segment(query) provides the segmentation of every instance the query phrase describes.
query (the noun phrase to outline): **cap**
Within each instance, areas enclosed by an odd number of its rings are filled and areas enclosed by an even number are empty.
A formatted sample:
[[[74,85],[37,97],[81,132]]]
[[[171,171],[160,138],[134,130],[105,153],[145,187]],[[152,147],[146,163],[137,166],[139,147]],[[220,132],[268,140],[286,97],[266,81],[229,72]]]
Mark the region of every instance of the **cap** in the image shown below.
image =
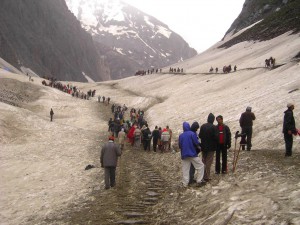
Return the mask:
[[[110,136],[109,139],[110,140],[114,141],[114,136]]]
[[[287,106],[289,109],[292,105],[293,106],[295,105],[292,103],[288,103]]]

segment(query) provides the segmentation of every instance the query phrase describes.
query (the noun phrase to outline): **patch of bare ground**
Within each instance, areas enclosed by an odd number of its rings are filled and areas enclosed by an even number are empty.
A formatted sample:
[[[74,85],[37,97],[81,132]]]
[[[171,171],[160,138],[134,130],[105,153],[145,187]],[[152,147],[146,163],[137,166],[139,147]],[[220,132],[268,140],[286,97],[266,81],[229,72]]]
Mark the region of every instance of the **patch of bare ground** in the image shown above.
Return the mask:
[[[19,107],[27,105],[25,103],[33,102],[34,101],[40,98],[42,94],[43,93],[39,91],[40,89],[39,87],[35,85],[30,83],[26,83],[12,79],[2,78],[0,84],[0,102],[1,102],[15,106]]]

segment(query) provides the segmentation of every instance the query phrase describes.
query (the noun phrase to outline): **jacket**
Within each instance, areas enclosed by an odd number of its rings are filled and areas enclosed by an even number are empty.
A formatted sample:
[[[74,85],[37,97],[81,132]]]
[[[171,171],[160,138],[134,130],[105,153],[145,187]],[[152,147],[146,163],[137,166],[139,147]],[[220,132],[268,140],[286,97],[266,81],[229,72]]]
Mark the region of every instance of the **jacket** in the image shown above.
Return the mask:
[[[184,159],[188,157],[197,157],[198,155],[198,154],[196,150],[198,148],[200,148],[200,143],[198,140],[196,133],[191,131],[189,123],[185,122],[183,124],[183,129],[184,131],[181,135],[180,133],[178,144],[179,142],[179,147],[181,150],[181,158]]]
[[[161,135],[161,140],[164,142],[168,142],[170,139],[170,133],[165,129],[164,129]]]
[[[201,147],[203,151],[216,151],[217,146],[219,138],[217,128],[213,124],[215,117],[212,113],[210,113],[207,120],[207,123],[203,124],[200,129],[199,136],[199,137],[201,140]]]
[[[296,129],[295,120],[293,115],[293,111],[289,109],[284,112],[283,129],[283,133],[288,133],[289,129],[294,135],[297,131]]]
[[[135,126],[132,126],[129,131],[127,135],[128,138],[134,138]]]
[[[160,134],[158,129],[156,129],[152,131],[152,134],[153,140],[158,140],[160,138]]]
[[[109,141],[109,142],[105,144],[102,148],[100,156],[100,160],[101,166],[106,167],[115,167],[117,166],[117,162],[118,156],[121,156],[121,150],[118,145],[113,142],[114,141]]]
[[[151,132],[149,128],[147,127],[146,129],[142,130],[143,138],[143,140],[151,140]]]
[[[223,123],[224,131],[223,129],[224,137],[224,145],[228,148],[232,147],[231,146],[231,132],[228,126],[224,124]],[[218,135],[219,135],[219,131],[218,126],[217,124],[216,127],[218,131]],[[218,137],[218,144],[220,140]]]
[[[118,143],[120,144],[124,144],[126,136],[126,133],[124,131],[120,131],[118,134]]]
[[[253,125],[253,120],[257,119],[256,118],[253,112],[247,111],[243,113],[242,113],[239,121],[240,123],[240,127],[252,127]]]

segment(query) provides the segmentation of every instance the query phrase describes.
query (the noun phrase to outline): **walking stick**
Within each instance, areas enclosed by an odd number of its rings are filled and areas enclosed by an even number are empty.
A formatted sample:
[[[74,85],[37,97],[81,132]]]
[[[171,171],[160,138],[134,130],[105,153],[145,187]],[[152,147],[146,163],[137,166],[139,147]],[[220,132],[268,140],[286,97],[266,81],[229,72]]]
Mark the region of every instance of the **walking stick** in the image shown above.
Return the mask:
[[[236,144],[238,137],[242,137],[246,134],[239,134],[239,131],[237,131],[235,135],[235,150],[234,154],[233,167],[233,173],[234,173],[236,168],[240,152],[242,146],[243,148],[245,145],[245,143],[243,142],[241,142],[237,153],[236,152]]]
[[[239,131],[238,130],[235,134],[235,146],[234,150],[233,165],[233,169],[232,169],[234,173],[235,168],[236,154],[236,147],[238,135]]]
[[[237,153],[234,165],[233,169],[233,173],[234,173],[237,165],[237,163],[239,156],[240,150],[242,145],[240,145]]]

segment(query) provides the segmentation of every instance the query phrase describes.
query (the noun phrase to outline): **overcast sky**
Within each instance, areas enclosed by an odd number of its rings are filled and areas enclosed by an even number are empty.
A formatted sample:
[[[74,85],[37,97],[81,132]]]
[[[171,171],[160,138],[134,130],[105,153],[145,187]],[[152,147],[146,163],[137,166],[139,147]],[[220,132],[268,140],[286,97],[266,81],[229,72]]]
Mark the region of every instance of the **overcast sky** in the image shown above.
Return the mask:
[[[156,18],[162,22],[168,25],[170,29],[182,36],[188,43],[200,53],[222,39],[224,35],[241,11],[245,0],[122,0],[125,2]]]

